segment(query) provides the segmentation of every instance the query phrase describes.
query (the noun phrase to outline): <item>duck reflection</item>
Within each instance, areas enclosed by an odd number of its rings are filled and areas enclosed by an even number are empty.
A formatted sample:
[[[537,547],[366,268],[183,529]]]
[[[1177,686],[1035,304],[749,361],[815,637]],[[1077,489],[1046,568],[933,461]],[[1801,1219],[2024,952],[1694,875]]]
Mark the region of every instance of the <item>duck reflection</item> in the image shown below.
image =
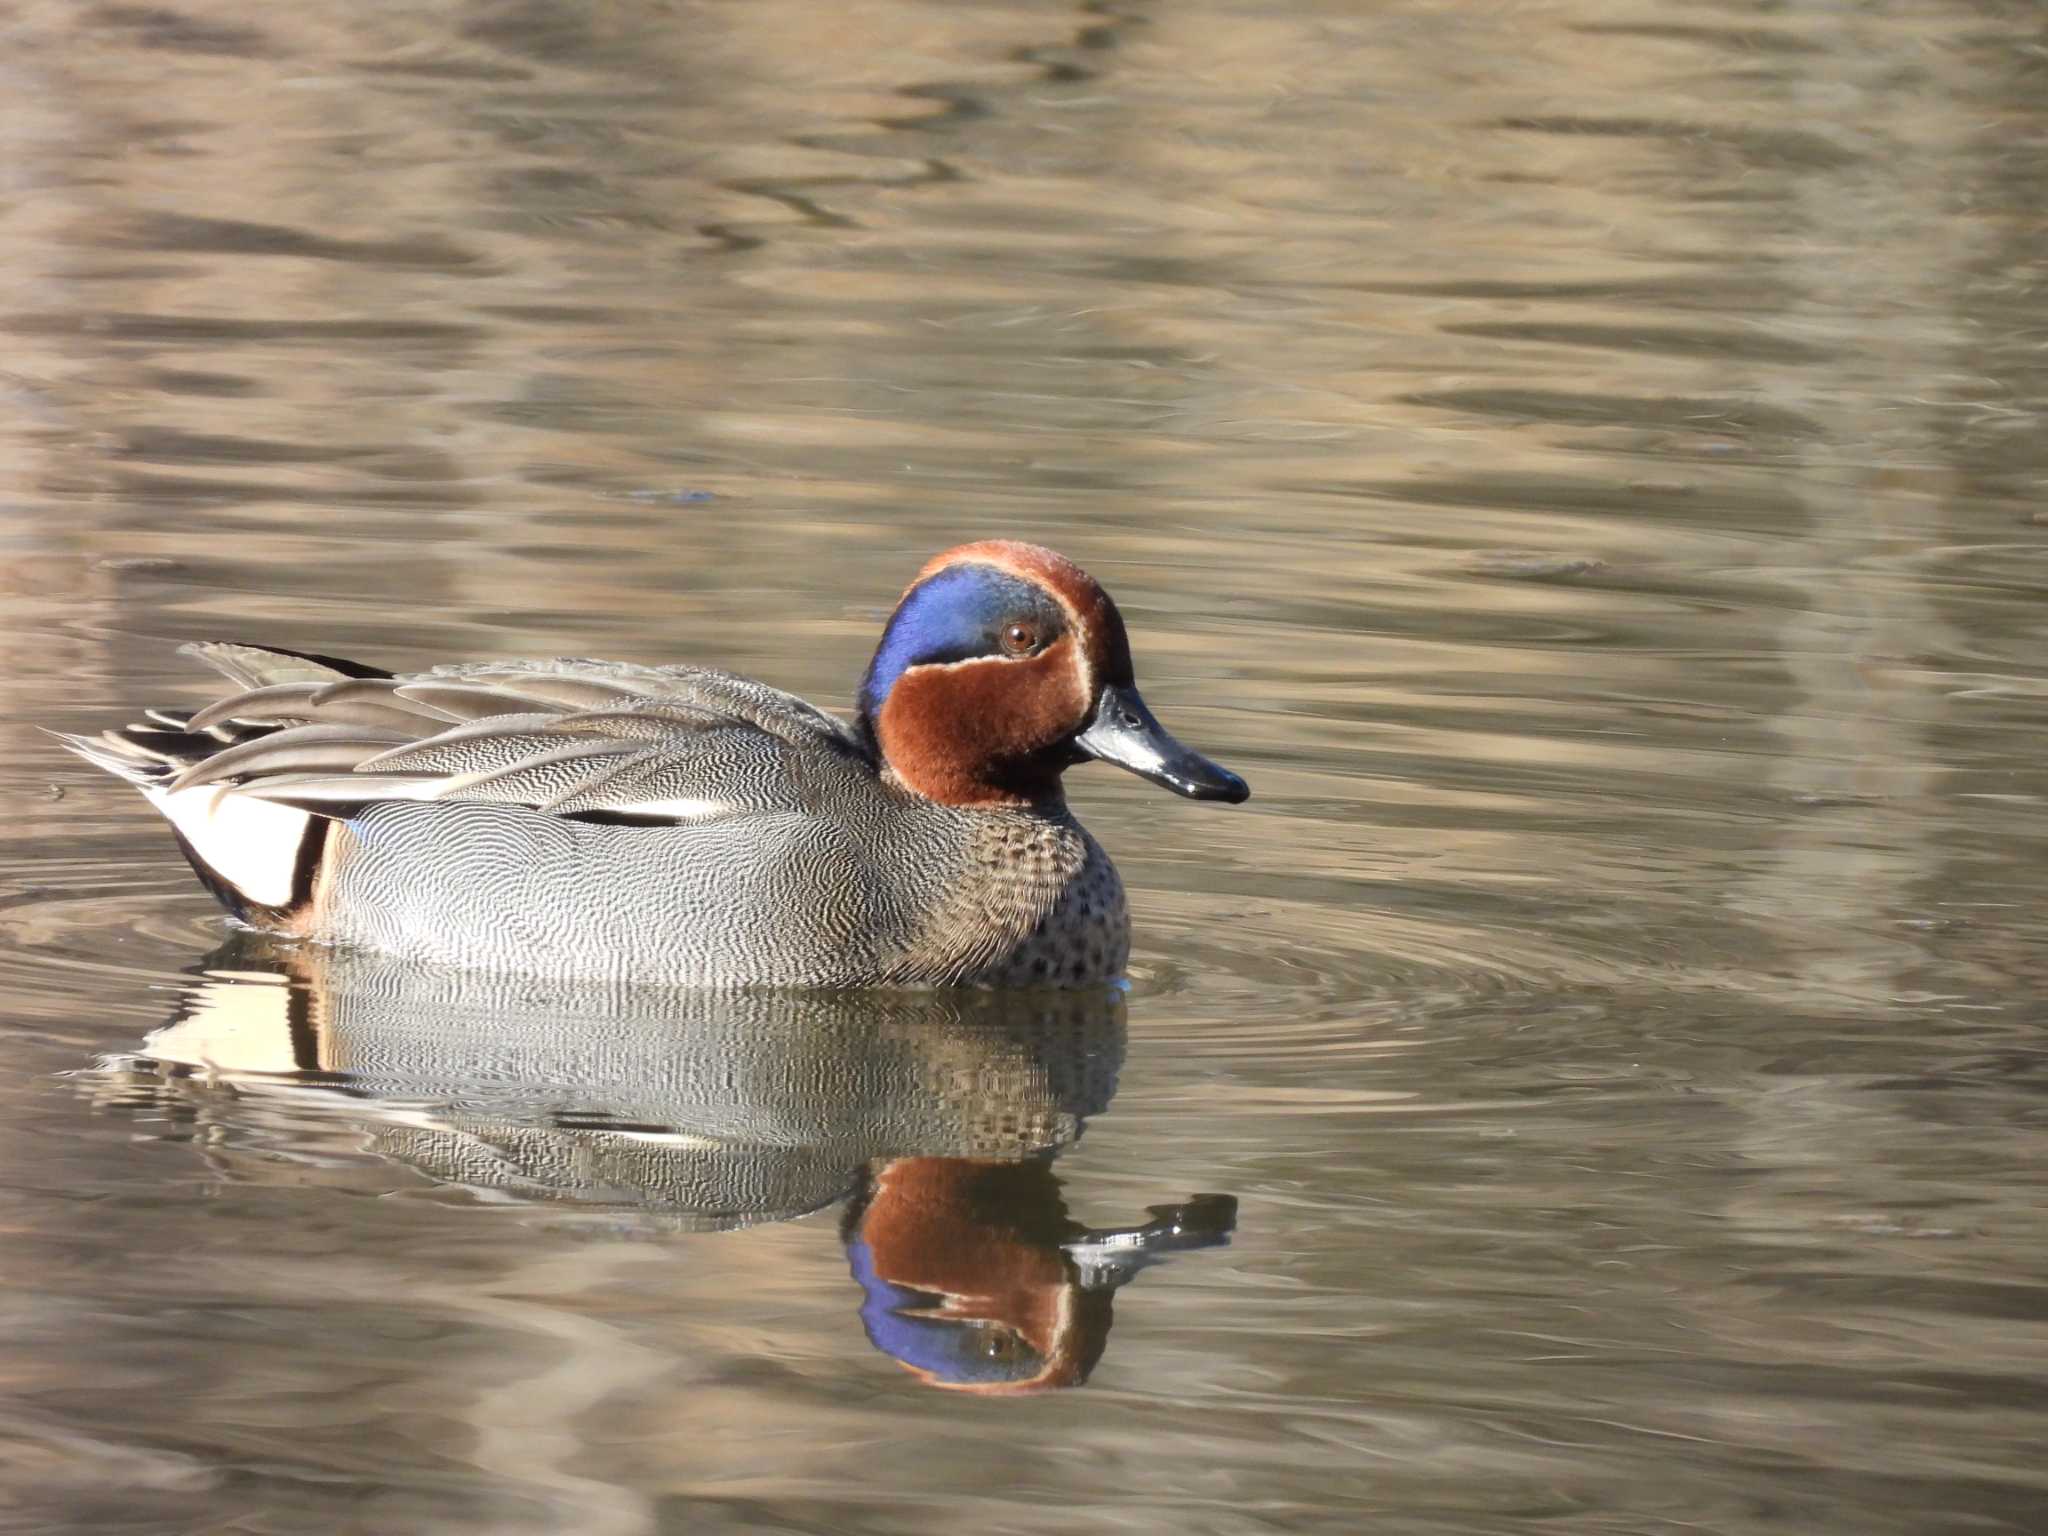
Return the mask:
[[[210,958],[173,1018],[128,1062],[168,1093],[292,1094],[346,1107],[368,1150],[444,1186],[499,1200],[553,1201],[654,1213],[688,1229],[719,1229],[793,1218],[846,1201],[841,1229],[868,1339],[929,1385],[989,1395],[1080,1385],[1103,1355],[1115,1291],[1174,1251],[1227,1243],[1236,1202],[1218,1194],[1150,1208],[1141,1223],[1094,1228],[1072,1218],[1051,1161],[1112,1098],[1125,1044],[1124,999],[1116,992],[826,994],[661,992],[435,970],[380,956],[238,935]]]
[[[1171,1250],[1225,1244],[1235,1222],[1235,1201],[1228,1196],[1200,1195],[1181,1205],[1151,1207],[1144,1225],[1090,1230],[1069,1219],[1058,1180],[1044,1160],[1005,1163],[935,1156],[889,1160],[850,1207],[843,1230],[852,1271],[867,1295],[860,1314],[870,1341],[931,1385],[990,1394],[1073,1386],[1085,1381],[1106,1347],[1114,1290]]]

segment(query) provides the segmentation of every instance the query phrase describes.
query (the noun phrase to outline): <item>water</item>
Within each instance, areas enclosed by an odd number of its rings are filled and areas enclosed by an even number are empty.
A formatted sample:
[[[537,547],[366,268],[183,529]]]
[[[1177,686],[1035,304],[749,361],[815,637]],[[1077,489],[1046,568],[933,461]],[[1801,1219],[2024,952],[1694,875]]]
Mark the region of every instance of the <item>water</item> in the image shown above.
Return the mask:
[[[31,1532],[1729,1532],[2036,1531],[2048,1509],[2046,938],[2048,46],[2033,4],[1277,3],[252,6],[21,6],[0,48],[0,335],[0,712],[0,1530]],[[1172,729],[1252,780],[1241,811],[1190,805],[1098,768],[1071,787],[1135,894],[1131,993],[1043,1006],[700,1000],[651,1018],[623,1002],[344,970],[237,948],[141,803],[27,729],[89,729],[203,690],[174,641],[244,637],[384,662],[569,654],[718,662],[843,705],[894,593],[932,550],[996,532],[1054,543],[1104,578],[1131,619],[1146,693]],[[918,1283],[985,1293],[974,1318],[918,1319]],[[945,1376],[1051,1388],[963,1394]]]

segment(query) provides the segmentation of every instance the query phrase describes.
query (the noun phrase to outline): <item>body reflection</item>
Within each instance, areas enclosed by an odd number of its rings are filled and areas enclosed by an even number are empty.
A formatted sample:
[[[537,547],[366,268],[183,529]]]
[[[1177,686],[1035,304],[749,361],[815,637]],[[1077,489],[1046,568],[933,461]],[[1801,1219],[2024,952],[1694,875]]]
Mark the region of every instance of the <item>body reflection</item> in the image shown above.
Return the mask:
[[[1112,1098],[1125,1043],[1124,1001],[1118,992],[821,994],[646,991],[437,970],[377,955],[238,936],[213,955],[172,1019],[124,1062],[122,1099],[208,1121],[227,1133],[282,1095],[341,1113],[378,1163],[484,1199],[568,1203],[656,1214],[685,1229],[716,1229],[794,1218],[846,1200],[842,1233],[868,1339],[930,1385],[994,1394],[1079,1385],[1104,1352],[1114,1291],[1168,1252],[1228,1242],[1236,1202],[1218,1194],[1151,1208],[1141,1224],[1093,1229],[1070,1217],[1051,1161]],[[233,1160],[234,1135],[220,1134],[213,1156]]]

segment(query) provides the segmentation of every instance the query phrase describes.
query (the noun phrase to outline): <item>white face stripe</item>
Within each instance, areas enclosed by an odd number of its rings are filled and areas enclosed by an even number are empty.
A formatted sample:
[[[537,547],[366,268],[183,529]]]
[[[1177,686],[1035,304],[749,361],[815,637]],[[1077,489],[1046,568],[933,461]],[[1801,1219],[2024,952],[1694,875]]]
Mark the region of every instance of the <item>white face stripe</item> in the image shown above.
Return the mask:
[[[952,671],[994,663],[1012,665],[1037,659],[1042,652],[1023,656],[989,655],[968,657],[946,662],[921,662],[905,668],[906,672]]]
[[[996,655],[969,657],[949,662],[919,663],[905,669],[905,675],[914,672],[952,671],[991,664],[1016,665],[1041,659],[1051,651],[1052,645],[1043,650],[1022,656]],[[1077,644],[1075,653],[1079,656],[1086,699],[1092,703],[1095,697],[1093,669],[1089,662],[1086,647]]]

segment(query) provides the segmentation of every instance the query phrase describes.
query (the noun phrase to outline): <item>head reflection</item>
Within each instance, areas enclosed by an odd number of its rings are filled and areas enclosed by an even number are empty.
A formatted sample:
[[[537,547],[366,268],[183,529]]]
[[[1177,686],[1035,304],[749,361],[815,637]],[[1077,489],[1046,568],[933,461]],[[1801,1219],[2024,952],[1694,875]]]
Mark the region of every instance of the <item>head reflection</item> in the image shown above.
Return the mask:
[[[1225,1244],[1235,1223],[1235,1200],[1208,1194],[1179,1205],[1151,1207],[1143,1225],[1091,1230],[1069,1218],[1060,1182],[1044,1157],[1011,1163],[915,1156],[885,1163],[849,1205],[842,1229],[852,1272],[865,1294],[860,1317],[871,1342],[930,1385],[983,1394],[1034,1392],[1084,1383],[1104,1351],[1112,1321],[1112,1292],[1171,1251]]]
[[[1102,1353],[1110,1325],[1110,1292],[1082,1290],[1077,1269],[1060,1245],[1080,1229],[1068,1221],[1058,1181],[1043,1160],[1007,1164],[920,1156],[888,1162],[849,1207],[844,1232],[850,1268],[865,1293],[860,1318],[873,1345],[934,1385],[989,1393],[1076,1385],[1084,1380]]]
[[[1092,1230],[1070,1217],[1051,1162],[1112,1098],[1125,1044],[1121,993],[845,994],[650,992],[438,971],[380,957],[240,936],[213,957],[173,1019],[145,1042],[124,1090],[180,1099],[181,1112],[230,1120],[255,1113],[267,1090],[329,1105],[363,1132],[361,1145],[392,1166],[475,1196],[638,1211],[686,1229],[727,1228],[800,1216],[847,1201],[841,1231],[869,1341],[929,1385],[990,1394],[1037,1391],[1085,1382],[1107,1344],[1113,1292],[1165,1252],[1227,1241],[1235,1204],[1217,1195],[1155,1208],[1142,1225]],[[248,1158],[234,1177],[274,1178],[275,1158]]]

